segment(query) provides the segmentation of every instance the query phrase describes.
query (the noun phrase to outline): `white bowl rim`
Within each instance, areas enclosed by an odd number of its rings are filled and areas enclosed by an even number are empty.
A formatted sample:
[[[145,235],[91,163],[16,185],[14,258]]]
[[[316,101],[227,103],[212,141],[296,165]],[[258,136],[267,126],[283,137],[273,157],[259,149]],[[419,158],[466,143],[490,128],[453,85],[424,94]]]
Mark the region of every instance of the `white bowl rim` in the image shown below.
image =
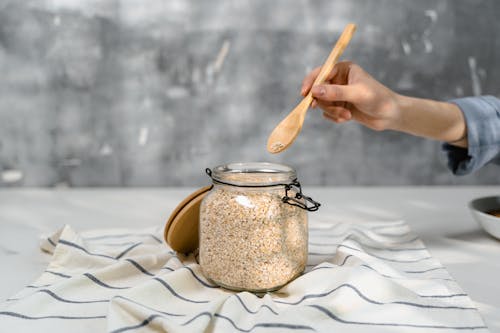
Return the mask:
[[[495,195],[491,196],[488,196],[476,198],[470,201],[469,201],[468,205],[469,209],[475,212],[480,214],[485,217],[489,218],[490,220],[494,220],[500,222],[500,217],[493,215],[481,210],[477,209],[473,206],[475,202],[482,200],[497,198],[500,202],[500,195]],[[500,205],[499,208],[497,209],[500,209]]]

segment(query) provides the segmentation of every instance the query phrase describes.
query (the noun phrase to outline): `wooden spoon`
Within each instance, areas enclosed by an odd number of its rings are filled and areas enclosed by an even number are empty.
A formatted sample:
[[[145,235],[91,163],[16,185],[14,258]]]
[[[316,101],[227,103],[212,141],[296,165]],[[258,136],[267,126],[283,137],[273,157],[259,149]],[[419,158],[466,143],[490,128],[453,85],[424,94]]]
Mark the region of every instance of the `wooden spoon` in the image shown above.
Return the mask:
[[[298,105],[290,112],[288,116],[279,123],[268,138],[267,149],[271,154],[279,153],[287,149],[294,141],[300,132],[305,118],[306,113],[313,99],[311,90]],[[341,35],[321,69],[313,84],[313,85],[322,84],[333,69],[335,64],[349,43],[356,29],[356,25],[351,23],[347,25]]]

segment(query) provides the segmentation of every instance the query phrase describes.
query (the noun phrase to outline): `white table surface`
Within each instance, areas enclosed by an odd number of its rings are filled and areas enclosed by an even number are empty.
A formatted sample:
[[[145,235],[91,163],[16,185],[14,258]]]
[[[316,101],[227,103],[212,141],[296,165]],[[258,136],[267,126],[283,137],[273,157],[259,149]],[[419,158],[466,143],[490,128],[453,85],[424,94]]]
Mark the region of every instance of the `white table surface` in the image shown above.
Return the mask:
[[[430,251],[447,269],[476,304],[491,332],[500,332],[500,241],[489,236],[476,224],[468,210],[467,203],[473,198],[490,195],[500,195],[500,187],[365,187],[313,188],[305,186],[304,192],[322,203],[320,211],[310,215],[310,219],[319,218],[335,221],[356,220],[392,220],[404,219],[421,238]],[[40,234],[53,232],[66,223],[78,230],[94,228],[163,226],[171,210],[193,189],[185,188],[172,188],[152,189],[0,189],[0,302],[32,282],[42,273],[50,258],[38,248]]]

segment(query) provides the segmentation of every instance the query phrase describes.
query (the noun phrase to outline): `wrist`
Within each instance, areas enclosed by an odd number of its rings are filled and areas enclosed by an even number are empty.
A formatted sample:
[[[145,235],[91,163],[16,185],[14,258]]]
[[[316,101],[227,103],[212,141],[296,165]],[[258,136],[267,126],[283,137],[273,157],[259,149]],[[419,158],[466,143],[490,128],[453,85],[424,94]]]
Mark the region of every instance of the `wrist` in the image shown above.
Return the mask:
[[[411,106],[411,101],[405,96],[395,93],[393,93],[390,104],[391,104],[390,109],[388,127],[387,129],[392,130],[403,132],[407,132],[407,130],[404,119],[404,115]]]

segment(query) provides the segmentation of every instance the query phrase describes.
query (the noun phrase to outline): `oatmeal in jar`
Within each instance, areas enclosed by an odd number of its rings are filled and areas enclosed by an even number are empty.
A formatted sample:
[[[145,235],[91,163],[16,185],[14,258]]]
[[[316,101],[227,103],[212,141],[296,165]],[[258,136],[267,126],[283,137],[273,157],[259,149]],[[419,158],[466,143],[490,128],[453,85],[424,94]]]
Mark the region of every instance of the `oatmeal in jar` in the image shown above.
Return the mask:
[[[215,186],[205,197],[201,203],[199,233],[200,242],[199,251],[199,261],[205,275],[220,286],[235,290],[244,290],[257,292],[274,290],[279,288],[301,274],[305,267],[307,259],[308,228],[307,223],[307,208],[304,198],[308,199],[316,205],[316,210],[319,205],[302,194],[293,169],[284,165],[265,163],[235,163],[215,168],[211,174]],[[298,184],[298,190],[289,184]]]

